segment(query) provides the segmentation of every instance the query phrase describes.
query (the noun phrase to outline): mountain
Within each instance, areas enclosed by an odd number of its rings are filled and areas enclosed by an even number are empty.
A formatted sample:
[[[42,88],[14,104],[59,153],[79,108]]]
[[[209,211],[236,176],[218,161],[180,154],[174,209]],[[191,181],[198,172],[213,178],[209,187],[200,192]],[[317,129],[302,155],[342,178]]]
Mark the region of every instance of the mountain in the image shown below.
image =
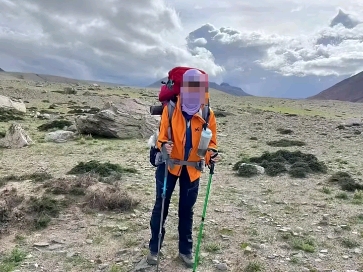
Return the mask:
[[[6,72],[4,70],[0,68],[0,72]]]
[[[363,70],[362,72],[343,80],[340,82],[321,92],[316,95],[306,98],[313,100],[336,100],[354,102],[363,102]]]
[[[344,12],[340,9],[339,10],[339,11],[335,18],[334,17],[330,24],[330,27],[333,27],[339,24],[341,24],[346,28],[351,29],[361,23],[360,21],[354,18],[350,15]]]
[[[220,85],[214,82],[209,82],[209,88],[212,88],[217,90],[222,91],[229,94],[237,96],[252,96],[252,95],[245,92],[239,87],[232,86],[229,84],[224,82],[220,84]],[[147,86],[149,88],[160,88],[161,84],[161,81],[167,82],[167,77],[164,78],[159,80]]]
[[[220,84],[220,85],[214,82],[209,82],[209,87],[217,90],[225,92],[232,95],[241,96],[252,96],[252,95],[245,92],[239,87],[232,86],[227,83],[224,82]]]

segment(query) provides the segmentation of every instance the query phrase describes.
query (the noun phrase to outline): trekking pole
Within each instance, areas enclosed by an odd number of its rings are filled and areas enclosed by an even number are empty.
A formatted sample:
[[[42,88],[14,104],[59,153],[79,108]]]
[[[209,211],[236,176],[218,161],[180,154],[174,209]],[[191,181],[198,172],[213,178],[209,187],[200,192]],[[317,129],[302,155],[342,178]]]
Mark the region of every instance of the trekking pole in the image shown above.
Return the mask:
[[[164,176],[164,180],[162,194],[162,206],[161,210],[160,223],[158,241],[158,245],[157,262],[157,266],[156,270],[157,272],[159,271],[160,255],[161,243],[162,235],[163,217],[164,213],[164,209],[166,194],[167,181],[168,173],[168,168],[169,156],[166,151],[167,150],[164,150],[165,166]],[[173,143],[169,141],[168,144],[172,144]]]
[[[209,168],[210,169],[209,176],[209,180],[207,185],[207,189],[205,198],[204,205],[199,232],[197,244],[195,257],[193,269],[193,272],[197,272],[196,271],[198,265],[199,259],[200,243],[201,244],[202,235],[206,213],[207,205],[208,205],[208,201],[210,190],[212,179],[212,177],[214,173],[214,166],[215,166],[213,161],[211,161]]]

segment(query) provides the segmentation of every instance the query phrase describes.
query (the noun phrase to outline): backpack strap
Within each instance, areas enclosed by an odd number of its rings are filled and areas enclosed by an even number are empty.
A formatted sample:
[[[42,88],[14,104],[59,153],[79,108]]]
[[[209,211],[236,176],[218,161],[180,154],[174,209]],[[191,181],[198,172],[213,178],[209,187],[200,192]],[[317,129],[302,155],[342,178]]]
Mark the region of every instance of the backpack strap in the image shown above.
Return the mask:
[[[175,102],[171,100],[167,103],[168,115],[169,120],[168,133],[168,137],[169,141],[172,141],[172,118],[175,107]]]
[[[206,130],[206,128],[207,128],[209,124],[210,110],[209,104],[208,104],[204,106],[202,110],[202,117],[205,121],[205,124],[203,124],[203,129]]]

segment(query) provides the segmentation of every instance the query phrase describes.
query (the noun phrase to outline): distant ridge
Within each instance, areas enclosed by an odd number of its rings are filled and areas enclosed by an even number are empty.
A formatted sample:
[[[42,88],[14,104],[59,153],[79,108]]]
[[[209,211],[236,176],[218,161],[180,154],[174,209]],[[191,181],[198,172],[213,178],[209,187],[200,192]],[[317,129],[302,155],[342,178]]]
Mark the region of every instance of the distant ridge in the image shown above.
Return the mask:
[[[226,93],[237,96],[252,96],[252,95],[245,92],[239,87],[232,86],[227,83],[224,82],[220,84],[220,85],[214,82],[209,82],[209,87]],[[159,80],[147,86],[149,88],[160,88],[161,84],[161,81],[167,81],[167,77],[164,78]]]
[[[1,76],[4,77],[11,79],[21,79],[30,81],[43,82],[58,83],[75,84],[79,83],[94,84],[101,84],[111,86],[125,86],[124,84],[105,82],[90,80],[83,80],[65,77],[45,74],[30,73],[20,72],[7,72],[0,68]]]
[[[362,72],[343,80],[329,88],[321,92],[316,95],[309,97],[306,99],[317,100],[335,100],[353,102],[363,102],[363,70]]]

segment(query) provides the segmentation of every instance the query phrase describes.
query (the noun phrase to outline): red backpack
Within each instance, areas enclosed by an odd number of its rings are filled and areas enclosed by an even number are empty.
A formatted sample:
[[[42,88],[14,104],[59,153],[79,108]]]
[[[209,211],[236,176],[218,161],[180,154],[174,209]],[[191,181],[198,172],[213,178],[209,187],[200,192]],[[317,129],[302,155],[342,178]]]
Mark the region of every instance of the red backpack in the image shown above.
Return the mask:
[[[206,74],[204,71],[196,68],[177,66],[179,67],[175,67],[168,72],[168,81],[166,82],[162,81],[161,83],[163,84],[159,93],[159,101],[163,103],[165,105],[167,101],[171,100],[175,96],[179,95],[180,91],[181,83],[182,83],[183,75],[186,71],[191,69],[195,69],[199,70],[202,74]]]

